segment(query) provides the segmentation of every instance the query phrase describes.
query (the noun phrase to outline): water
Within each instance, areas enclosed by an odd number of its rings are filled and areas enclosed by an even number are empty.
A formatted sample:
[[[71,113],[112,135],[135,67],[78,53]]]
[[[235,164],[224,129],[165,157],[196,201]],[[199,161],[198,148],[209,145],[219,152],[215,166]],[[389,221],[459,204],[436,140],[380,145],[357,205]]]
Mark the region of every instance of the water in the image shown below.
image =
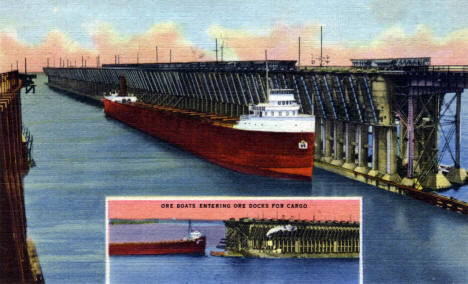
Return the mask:
[[[166,223],[160,222],[162,223],[144,224],[122,224],[109,226],[109,242],[113,243],[120,242],[148,242],[159,241],[178,240],[182,239],[188,235],[188,222]],[[203,233],[206,237],[206,246],[214,249],[216,246],[225,235],[225,230],[224,223],[220,221],[207,221],[203,222],[199,221],[192,221],[192,228]]]
[[[45,84],[45,76],[39,76],[37,82],[37,94],[23,96],[23,120],[34,136],[34,158],[37,164],[25,179],[25,192],[28,234],[36,244],[46,283],[103,283],[105,278],[105,196],[207,195],[260,196],[363,196],[363,271],[365,283],[466,283],[468,272],[468,218],[413,199],[381,190],[316,168],[312,183],[308,182],[272,179],[241,174],[218,167],[111,119],[106,119],[101,109],[78,102],[49,89]],[[252,282],[266,276],[279,282],[294,281],[295,277],[310,276],[302,282],[339,283],[356,282],[356,266],[354,261],[306,260],[299,262],[284,260],[250,260],[207,258],[203,264],[196,258],[169,257],[164,261],[150,257],[146,259],[118,258],[114,267],[128,266],[131,273],[124,281],[139,283],[156,282],[158,277],[175,282],[207,282],[210,278],[218,282]],[[143,262],[152,263],[150,276],[143,273]],[[463,157],[468,157],[467,143],[463,143]],[[457,194],[466,196],[467,189],[459,189]],[[463,127],[464,135],[468,134],[468,129]],[[468,121],[466,109],[463,117]]]

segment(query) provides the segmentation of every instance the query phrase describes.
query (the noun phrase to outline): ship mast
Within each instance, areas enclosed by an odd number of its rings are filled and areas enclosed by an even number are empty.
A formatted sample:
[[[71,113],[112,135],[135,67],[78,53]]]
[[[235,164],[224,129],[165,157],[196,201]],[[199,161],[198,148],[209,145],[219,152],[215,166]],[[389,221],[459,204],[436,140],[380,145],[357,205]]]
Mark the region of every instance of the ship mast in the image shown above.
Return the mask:
[[[188,232],[189,236],[192,230],[192,223],[190,219],[189,221]]]
[[[323,41],[322,26],[320,28],[320,67],[324,66],[323,65]]]
[[[266,101],[269,102],[269,97],[270,93],[269,86],[268,65],[267,50],[265,50],[265,60],[266,76]]]

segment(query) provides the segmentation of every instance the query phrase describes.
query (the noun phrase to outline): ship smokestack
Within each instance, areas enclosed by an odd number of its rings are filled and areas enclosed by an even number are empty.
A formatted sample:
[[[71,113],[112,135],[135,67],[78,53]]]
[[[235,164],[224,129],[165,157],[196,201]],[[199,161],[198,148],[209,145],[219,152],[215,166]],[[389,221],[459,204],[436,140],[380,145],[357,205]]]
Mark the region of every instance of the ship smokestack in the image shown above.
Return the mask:
[[[123,76],[119,76],[120,87],[119,94],[121,96],[126,96],[127,94],[127,87],[126,78]]]

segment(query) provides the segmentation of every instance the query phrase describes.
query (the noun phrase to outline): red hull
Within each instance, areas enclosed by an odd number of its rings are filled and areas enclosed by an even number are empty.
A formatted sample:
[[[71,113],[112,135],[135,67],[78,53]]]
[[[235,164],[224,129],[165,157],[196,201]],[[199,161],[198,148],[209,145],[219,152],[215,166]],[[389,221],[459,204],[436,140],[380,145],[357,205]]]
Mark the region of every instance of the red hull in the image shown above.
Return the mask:
[[[166,241],[168,242],[144,242],[122,243],[109,243],[109,255],[152,255],[175,254],[205,254],[206,237],[201,237],[200,239],[194,240]]]
[[[243,173],[267,176],[310,180],[312,176],[314,133],[290,133],[250,131],[236,129],[229,126],[217,124],[210,119],[195,117],[185,113],[141,106],[137,104],[120,104],[103,99],[106,114],[142,131],[193,153],[215,164]],[[299,141],[307,141],[308,149],[299,149],[298,145]]]

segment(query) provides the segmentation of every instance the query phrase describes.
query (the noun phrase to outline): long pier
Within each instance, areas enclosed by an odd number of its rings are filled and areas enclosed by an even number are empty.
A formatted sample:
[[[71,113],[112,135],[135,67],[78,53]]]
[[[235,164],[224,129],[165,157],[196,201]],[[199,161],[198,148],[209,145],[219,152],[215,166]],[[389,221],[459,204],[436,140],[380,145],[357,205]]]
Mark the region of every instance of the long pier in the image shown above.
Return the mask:
[[[33,163],[31,155],[32,135],[22,126],[20,93],[21,87],[29,91],[34,89],[33,79],[35,75],[20,74],[16,71],[0,74],[0,283],[43,283],[43,277],[33,241],[27,239],[26,230],[26,216],[24,202],[23,178],[29,170]]]
[[[255,257],[301,257],[305,258],[314,257],[353,258],[359,257],[360,245],[360,224],[353,222],[323,222],[288,220],[277,220],[253,219],[245,218],[238,220],[230,220],[224,221],[226,228],[226,248],[228,255],[237,256],[235,255]]]
[[[461,106],[461,96],[468,83],[468,66],[432,66],[429,58],[397,58],[386,59],[352,60],[353,67],[296,67],[295,61],[268,61],[268,81],[271,88],[282,88],[293,89],[302,112],[316,115],[315,165],[342,175],[392,191],[407,194],[407,189],[433,191],[466,184],[467,172],[460,166]],[[129,92],[134,94],[144,103],[231,117],[235,118],[247,113],[249,105],[266,101],[266,82],[265,61],[230,61],[224,62],[122,64],[104,65],[98,68],[44,68],[50,86],[98,102],[103,94],[118,90],[121,76],[126,79]],[[462,201],[449,207],[466,212],[468,205]],[[447,167],[440,162],[444,156],[451,158],[452,164]]]

